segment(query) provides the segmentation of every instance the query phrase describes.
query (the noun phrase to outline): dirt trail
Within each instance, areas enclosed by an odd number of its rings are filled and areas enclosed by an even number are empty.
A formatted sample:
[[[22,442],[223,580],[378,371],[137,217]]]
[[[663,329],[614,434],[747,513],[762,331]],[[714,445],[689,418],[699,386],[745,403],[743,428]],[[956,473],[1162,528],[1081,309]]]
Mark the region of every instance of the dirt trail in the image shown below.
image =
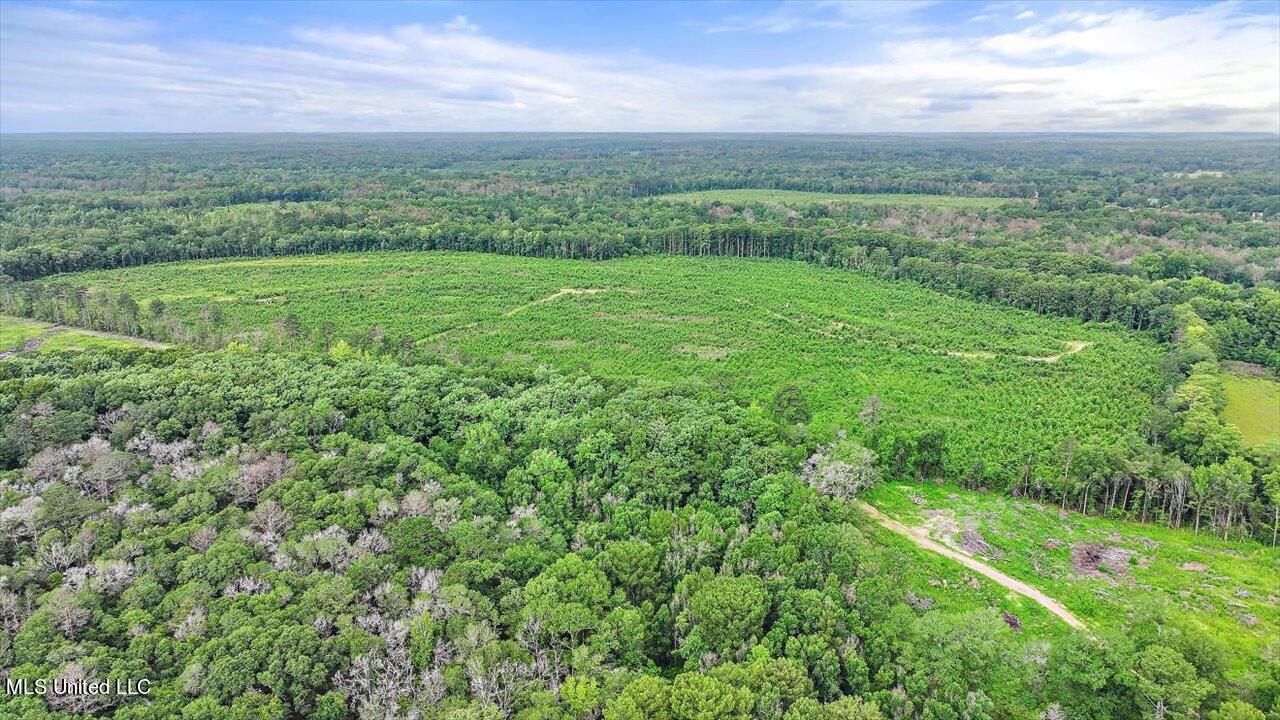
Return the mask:
[[[820,328],[811,327],[796,319],[782,314],[768,308],[755,304],[744,298],[739,297],[735,300],[744,305],[761,311],[774,318],[796,326],[802,329],[819,334],[832,339],[838,339],[836,335],[830,332]]]
[[[1036,602],[1074,628],[1087,630],[1087,626],[1059,602],[1030,586],[999,571],[967,554],[946,546],[931,539],[923,528],[913,528],[888,517],[864,501],[857,501],[859,506],[880,525],[911,540],[920,547],[952,559],[1002,586]]]
[[[561,297],[568,295],[584,295],[605,292],[605,288],[564,288],[547,296],[530,302],[512,309],[503,314],[504,317],[510,317],[526,309],[536,305],[551,302]]]
[[[531,307],[549,302],[568,295],[586,295],[606,292],[606,288],[563,288],[543,298],[537,299],[511,309],[503,313],[501,317],[511,317]],[[448,327],[418,341],[420,343],[432,342],[438,340],[444,336],[454,332],[471,330],[480,326],[480,320]]]
[[[1066,356],[1075,354],[1088,347],[1093,343],[1082,341],[1069,341],[1064,343],[1065,348],[1062,353],[1044,356],[1029,356],[1025,355],[1015,356],[1028,361],[1052,363],[1057,362]],[[987,351],[947,351],[948,356],[978,359],[989,359],[997,357],[998,353]]]
[[[1029,356],[1023,356],[1029,360],[1043,362],[1056,362],[1065,356],[1075,354],[1083,350],[1091,345],[1091,343],[1082,341],[1067,341],[1065,351],[1059,354],[1039,357]]]

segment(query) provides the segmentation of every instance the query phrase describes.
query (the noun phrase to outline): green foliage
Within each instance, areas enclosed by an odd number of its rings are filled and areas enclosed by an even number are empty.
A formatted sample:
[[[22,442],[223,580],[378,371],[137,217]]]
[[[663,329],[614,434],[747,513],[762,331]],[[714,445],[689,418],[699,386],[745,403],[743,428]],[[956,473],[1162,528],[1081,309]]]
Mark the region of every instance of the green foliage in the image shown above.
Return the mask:
[[[748,720],[755,700],[751,692],[744,688],[737,688],[700,673],[684,673],[676,677],[670,690],[672,720]]]
[[[1197,677],[1196,669],[1178,651],[1159,645],[1152,645],[1138,655],[1133,670],[1136,681],[1136,691],[1150,706],[1150,716],[1159,719],[1166,717],[1177,718],[1194,716],[1204,698],[1214,689],[1210,683]]]
[[[680,617],[680,624],[687,633],[681,651],[689,664],[695,666],[705,652],[723,659],[738,659],[762,635],[764,618],[769,608],[763,584],[758,577],[748,575],[739,577],[716,576],[705,580],[697,579],[692,583],[696,588],[689,599],[688,610]]]
[[[1251,705],[1240,700],[1230,700],[1208,715],[1209,720],[1266,720],[1264,713]]]
[[[1047,483],[1061,474],[1061,459],[1054,450],[1067,438],[1103,443],[1122,429],[1140,427],[1161,387],[1158,350],[1152,343],[1111,330],[953,299],[912,286],[789,262],[655,257],[588,264],[479,255],[383,253],[312,258],[259,259],[136,268],[108,274],[112,285],[148,301],[163,287],[181,283],[186,298],[167,300],[167,321],[181,319],[186,328],[215,297],[225,313],[227,337],[261,338],[284,309],[298,316],[314,343],[326,323],[354,347],[376,348],[367,331],[376,324],[387,335],[385,353],[408,358],[474,356],[516,367],[544,364],[569,372],[585,366],[595,374],[618,379],[641,377],[669,381],[698,378],[742,396],[785,422],[803,421],[809,412],[816,431],[850,430],[887,461],[914,442],[943,439],[942,469],[954,477],[983,462],[974,486],[1013,487],[1032,457],[1031,475]],[[470,428],[468,461],[492,465],[477,471],[496,478],[513,470],[485,428]],[[866,398],[881,397],[882,411],[872,443],[870,426],[858,418]],[[1053,363],[1035,360],[1064,353],[1064,343],[1078,341],[1088,346]],[[938,472],[926,451],[907,472]],[[331,287],[362,287],[361,295],[332,295]],[[76,277],[89,285],[109,281],[102,275]],[[145,331],[162,334],[166,324],[146,322]],[[558,294],[566,288],[601,290],[590,294]],[[405,352],[392,338],[420,341]],[[257,340],[263,345],[289,344],[284,338]],[[285,299],[277,303],[259,303],[262,294]]]
[[[668,682],[658,677],[643,676],[628,684],[619,697],[608,702],[603,717],[607,720],[670,720],[673,716],[671,710],[671,689]]]

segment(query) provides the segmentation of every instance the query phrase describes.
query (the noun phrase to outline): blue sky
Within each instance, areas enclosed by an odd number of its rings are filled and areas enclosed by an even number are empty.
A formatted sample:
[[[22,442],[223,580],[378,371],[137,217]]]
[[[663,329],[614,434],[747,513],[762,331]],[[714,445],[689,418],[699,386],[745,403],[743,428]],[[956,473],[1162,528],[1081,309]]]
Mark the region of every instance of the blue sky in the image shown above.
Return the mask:
[[[0,2],[0,131],[553,131],[1079,131],[1102,130],[1280,131],[1280,3],[946,2],[899,0],[887,2],[511,3]]]

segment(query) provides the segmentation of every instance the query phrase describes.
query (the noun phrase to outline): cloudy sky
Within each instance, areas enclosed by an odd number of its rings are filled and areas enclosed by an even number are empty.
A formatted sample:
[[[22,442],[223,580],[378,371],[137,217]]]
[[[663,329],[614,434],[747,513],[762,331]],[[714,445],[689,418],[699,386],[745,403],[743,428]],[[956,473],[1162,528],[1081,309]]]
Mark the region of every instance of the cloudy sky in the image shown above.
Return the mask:
[[[838,131],[1280,131],[1280,2],[1165,3],[937,2],[910,0],[857,2],[551,3],[400,2],[396,3],[26,3],[0,2],[0,131]]]

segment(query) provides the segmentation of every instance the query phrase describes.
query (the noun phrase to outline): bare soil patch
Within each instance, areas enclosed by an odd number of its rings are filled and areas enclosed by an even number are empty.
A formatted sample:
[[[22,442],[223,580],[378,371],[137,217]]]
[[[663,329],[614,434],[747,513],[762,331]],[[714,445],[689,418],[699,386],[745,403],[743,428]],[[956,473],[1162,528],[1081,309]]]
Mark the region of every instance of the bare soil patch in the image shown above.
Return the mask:
[[[1221,366],[1224,371],[1254,377],[1258,377],[1272,379],[1276,378],[1275,374],[1267,368],[1258,364],[1241,361],[1221,361]]]
[[[1087,577],[1103,577],[1108,573],[1115,576],[1121,576],[1127,574],[1130,568],[1130,559],[1135,553],[1123,548],[1102,543],[1080,543],[1072,546],[1071,562],[1077,573]]]
[[[965,529],[961,535],[960,546],[967,552],[971,554],[979,554],[988,556],[997,559],[1003,558],[1005,552],[991,545],[974,529]]]

